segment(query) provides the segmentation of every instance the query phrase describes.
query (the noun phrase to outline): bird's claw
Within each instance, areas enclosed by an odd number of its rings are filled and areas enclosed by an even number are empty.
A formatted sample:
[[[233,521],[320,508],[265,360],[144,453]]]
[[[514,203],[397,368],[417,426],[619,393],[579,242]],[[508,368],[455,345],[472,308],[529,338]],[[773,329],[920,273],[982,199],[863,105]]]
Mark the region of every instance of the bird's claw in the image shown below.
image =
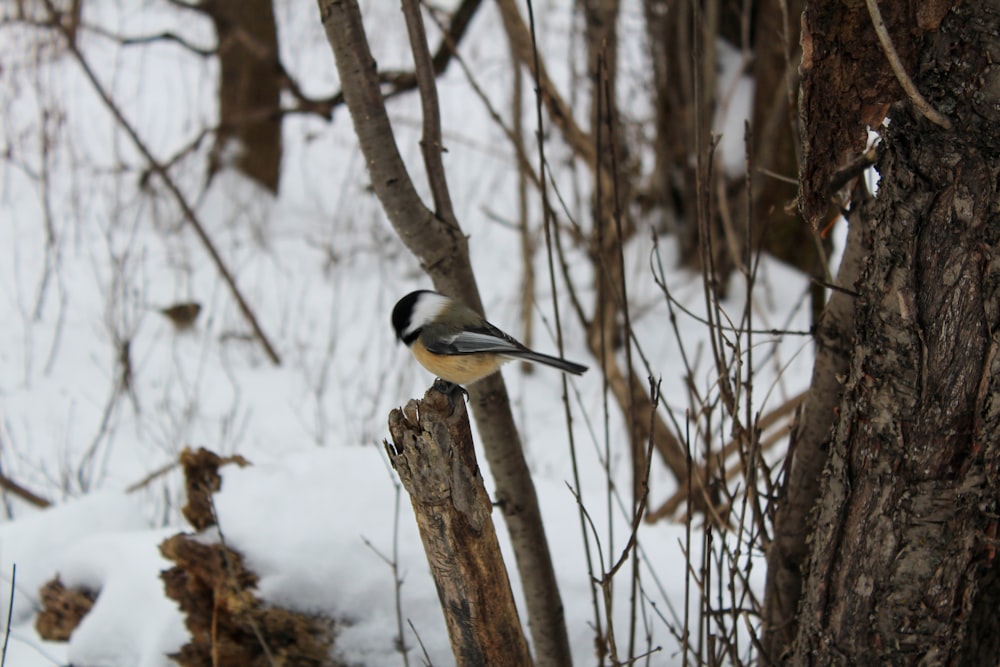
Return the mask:
[[[437,391],[446,395],[452,412],[455,408],[455,394],[462,394],[465,400],[469,401],[469,396],[468,392],[465,388],[458,384],[447,381],[441,378],[436,378],[432,387]]]

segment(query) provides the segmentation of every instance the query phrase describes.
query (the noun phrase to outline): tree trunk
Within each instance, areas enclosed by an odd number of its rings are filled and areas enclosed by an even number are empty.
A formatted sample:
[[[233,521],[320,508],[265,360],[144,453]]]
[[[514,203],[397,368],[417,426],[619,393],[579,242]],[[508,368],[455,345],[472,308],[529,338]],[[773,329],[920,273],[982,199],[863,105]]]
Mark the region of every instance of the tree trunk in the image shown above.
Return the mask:
[[[910,101],[893,105],[884,134],[885,151],[878,165],[881,178],[871,220],[872,251],[862,271],[855,313],[855,344],[815,517],[799,615],[799,631],[788,662],[795,665],[996,665],[1000,626],[996,548],[1000,487],[1000,216],[998,209],[1000,162],[1000,76],[995,64],[1000,58],[1000,1],[962,3],[927,37],[910,76],[931,105],[950,119],[951,130],[929,121]]]
[[[220,126],[211,158],[211,172],[215,172],[229,160],[225,155],[234,149],[230,141],[238,141],[233,165],[245,175],[273,193],[278,191],[282,151],[282,117],[280,111],[280,89],[277,32],[271,0],[207,0],[202,7],[211,17],[216,29],[221,76],[219,95]]]
[[[850,354],[853,344],[855,298],[852,293],[859,275],[862,262],[870,253],[870,232],[865,226],[866,215],[861,207],[871,205],[864,192],[864,185],[858,185],[850,216],[847,241],[837,278],[837,286],[843,290],[834,291],[816,324],[814,367],[809,391],[798,415],[789,441],[788,472],[775,512],[773,539],[768,548],[763,620],[765,631],[763,646],[765,656],[781,656],[791,644],[797,631],[796,615],[802,587],[801,570],[807,554],[808,519],[820,492],[819,486],[842,393],[843,379],[849,370]]]

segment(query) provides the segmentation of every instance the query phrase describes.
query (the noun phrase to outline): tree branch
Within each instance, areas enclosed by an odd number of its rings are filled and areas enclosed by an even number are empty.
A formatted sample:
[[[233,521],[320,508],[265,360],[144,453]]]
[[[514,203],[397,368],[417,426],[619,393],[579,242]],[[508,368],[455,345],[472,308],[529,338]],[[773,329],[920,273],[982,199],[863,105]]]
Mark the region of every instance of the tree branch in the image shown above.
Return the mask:
[[[0,488],[10,492],[32,505],[39,508],[46,508],[50,506],[51,502],[45,498],[36,494],[20,484],[11,479],[0,471]]]
[[[952,125],[946,117],[931,106],[919,91],[906,71],[894,46],[878,7],[877,0],[865,0],[874,29],[892,70],[900,84],[915,107],[930,121],[945,129],[951,129]]]
[[[543,62],[539,58],[537,72],[535,65],[536,60],[529,30],[514,0],[498,0],[497,4],[512,48],[517,57],[536,77],[539,89],[538,91],[553,123],[558,127],[570,148],[593,170],[597,169],[597,158],[593,138],[579,127],[573,115],[572,109],[562,98],[548,74]]]
[[[161,33],[149,35],[128,37],[116,38],[122,46],[147,45],[154,42],[171,42],[196,55],[204,58],[214,56],[217,52],[215,48],[205,48],[199,47],[189,42],[184,38],[177,34],[171,31],[166,31]],[[94,26],[90,26],[90,29],[101,34],[106,34],[102,27]]]
[[[441,131],[440,112],[436,88],[435,74],[420,9],[419,0],[403,0],[402,7],[415,64],[415,73],[421,99],[423,123],[423,136],[421,147],[428,179],[434,202],[434,210],[438,218],[449,224],[457,226],[456,220],[449,193],[441,155],[444,149]]]
[[[60,19],[60,14],[50,0],[44,0],[46,8],[50,15],[53,24],[67,39],[67,47],[102,101],[150,166],[150,171],[158,175],[171,193],[212,259],[218,270],[267,355],[276,366],[282,361],[262,329],[231,274],[197,215],[176,183],[162,164],[158,162],[133,126],[124,116],[121,110],[101,83]]]
[[[333,52],[344,93],[375,192],[400,239],[420,261],[438,289],[482,313],[482,304],[468,255],[468,243],[460,228],[435,216],[419,198],[399,154],[385,108],[375,61],[370,53],[357,0],[318,0],[320,15]],[[537,498],[510,409],[510,400],[501,374],[497,373],[472,385],[469,391],[479,431],[495,482],[497,505],[504,513],[524,590],[528,618],[539,666],[563,666],[571,662],[562,604]]]

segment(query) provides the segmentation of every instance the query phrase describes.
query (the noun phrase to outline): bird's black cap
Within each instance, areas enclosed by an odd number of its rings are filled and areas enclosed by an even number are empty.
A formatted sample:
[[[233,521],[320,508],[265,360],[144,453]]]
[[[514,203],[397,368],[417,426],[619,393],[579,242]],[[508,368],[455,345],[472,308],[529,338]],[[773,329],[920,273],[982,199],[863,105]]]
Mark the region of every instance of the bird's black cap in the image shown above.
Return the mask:
[[[419,334],[419,330],[410,332],[404,338],[404,334],[410,326],[415,304],[422,294],[429,293],[427,290],[418,290],[410,293],[400,299],[394,307],[391,318],[394,329],[398,339],[409,345],[416,339]]]

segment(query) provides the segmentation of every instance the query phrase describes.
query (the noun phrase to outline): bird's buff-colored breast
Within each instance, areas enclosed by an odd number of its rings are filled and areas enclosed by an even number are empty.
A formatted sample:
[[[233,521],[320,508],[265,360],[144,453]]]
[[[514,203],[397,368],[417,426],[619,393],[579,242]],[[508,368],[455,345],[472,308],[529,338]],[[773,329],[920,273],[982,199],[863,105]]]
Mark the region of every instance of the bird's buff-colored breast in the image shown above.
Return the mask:
[[[413,355],[424,368],[443,380],[460,385],[468,385],[496,372],[507,359],[494,354],[440,355],[430,353],[419,338],[411,346]]]

